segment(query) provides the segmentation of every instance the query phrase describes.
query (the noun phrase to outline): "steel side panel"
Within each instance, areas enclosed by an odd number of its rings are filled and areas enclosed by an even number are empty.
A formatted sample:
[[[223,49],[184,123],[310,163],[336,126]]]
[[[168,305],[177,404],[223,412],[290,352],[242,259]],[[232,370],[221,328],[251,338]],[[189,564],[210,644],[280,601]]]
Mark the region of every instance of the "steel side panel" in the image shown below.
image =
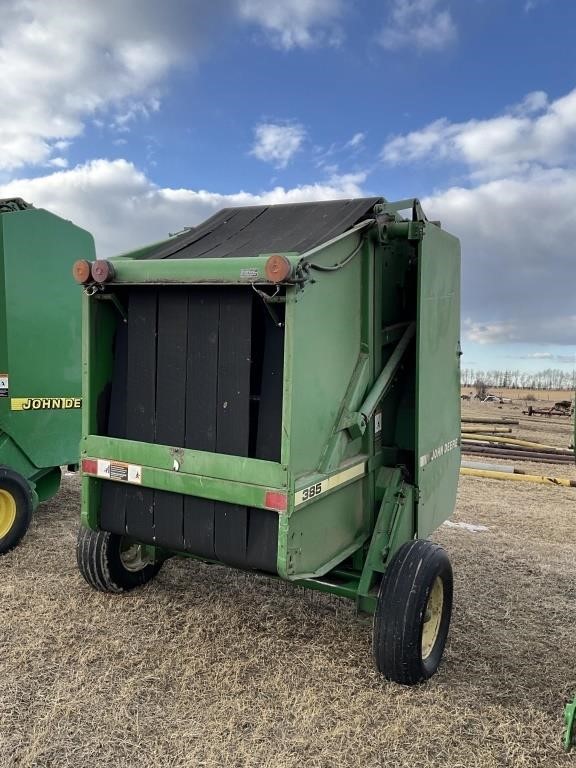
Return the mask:
[[[342,404],[348,390],[362,347],[362,253],[345,267],[335,272],[314,272],[314,282],[307,284],[303,290],[290,289],[287,303],[284,372],[284,394],[282,462],[288,465],[299,488],[305,477],[313,477],[318,471],[341,414]],[[303,578],[307,575],[325,573],[360,546],[359,540],[366,535],[370,513],[362,489],[368,481],[359,481],[279,518],[278,573],[285,578]],[[347,238],[317,254],[312,261],[328,265],[343,261],[358,243]],[[353,450],[345,464],[354,464]],[[361,440],[354,445],[359,453],[362,449]]]
[[[109,459],[172,471],[175,478],[181,473],[262,486],[268,488],[287,488],[288,478],[286,470],[282,465],[267,461],[207,452],[98,436],[91,435],[84,438],[82,442],[82,456],[96,458]],[[178,471],[174,471],[175,461],[178,462]]]
[[[224,502],[242,507],[253,507],[265,509],[266,488],[242,482],[225,480],[165,470],[152,467],[142,466],[142,476],[141,483],[135,484],[89,476],[102,483],[118,485],[136,493],[142,493],[153,494],[153,490],[177,493],[198,498]],[[152,527],[140,535],[143,540],[147,540]],[[134,537],[138,539],[138,533],[133,533]],[[237,514],[242,514],[240,508]]]
[[[285,383],[284,398],[292,400],[292,407],[285,409],[284,418],[289,417],[290,423],[284,423],[284,429],[289,431],[290,449],[289,466],[296,477],[314,472],[319,466],[340,414],[343,400],[346,394],[361,351],[361,291],[362,271],[361,256],[359,255],[342,269],[334,272],[314,272],[314,283],[310,282],[300,291],[296,292],[287,308],[286,329],[288,336],[288,356],[285,361]],[[356,242],[343,241],[317,256],[317,261],[332,265],[342,260],[355,248]]]
[[[279,543],[278,551],[283,553],[284,557],[278,561],[278,571],[281,576],[291,580],[323,575],[361,546],[368,536],[365,520],[365,495],[366,479],[364,478],[300,508],[296,508],[287,520],[281,515],[280,524],[280,537],[284,540]]]
[[[426,537],[453,513],[459,477],[460,457],[459,439],[460,435],[460,246],[458,240],[431,224],[427,224],[420,248],[418,287],[417,366],[416,481],[418,492],[417,533],[419,537]]]

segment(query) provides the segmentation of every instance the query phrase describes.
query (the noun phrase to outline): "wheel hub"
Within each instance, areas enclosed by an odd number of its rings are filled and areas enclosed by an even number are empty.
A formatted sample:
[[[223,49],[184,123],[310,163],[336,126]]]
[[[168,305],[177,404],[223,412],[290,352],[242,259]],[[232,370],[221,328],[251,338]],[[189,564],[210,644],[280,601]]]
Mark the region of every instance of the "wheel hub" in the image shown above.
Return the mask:
[[[142,570],[149,564],[147,559],[144,555],[143,547],[141,544],[128,541],[123,541],[121,545],[120,554],[121,561],[125,569],[131,572],[137,572]]]
[[[422,655],[422,659],[425,660],[429,657],[436,643],[438,636],[443,612],[444,594],[442,579],[438,576],[435,580],[429,595],[424,614],[424,620],[421,645]]]
[[[16,502],[11,493],[4,489],[0,489],[0,539],[4,538],[10,531],[16,519]]]

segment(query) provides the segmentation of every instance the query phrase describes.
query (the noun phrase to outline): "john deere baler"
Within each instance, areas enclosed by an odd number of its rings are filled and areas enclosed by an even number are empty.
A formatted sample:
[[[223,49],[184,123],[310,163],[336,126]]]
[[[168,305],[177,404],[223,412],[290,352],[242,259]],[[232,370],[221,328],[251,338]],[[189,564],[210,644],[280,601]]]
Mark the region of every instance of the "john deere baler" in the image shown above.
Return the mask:
[[[44,210],[35,208],[20,199],[0,200],[0,554],[7,552],[19,542],[28,528],[33,510],[39,502],[46,500],[57,492],[60,482],[60,465],[78,464],[81,418],[81,300],[69,277],[71,266],[78,257],[94,258],[94,243],[91,235],[67,221]]]
[[[177,554],[269,574],[302,586],[352,598],[360,610],[374,614],[374,651],[378,668],[389,678],[410,684],[431,676],[439,664],[448,630],[452,599],[452,571],[445,551],[426,539],[453,511],[460,463],[459,332],[459,242],[427,219],[416,199],[390,204],[380,197],[328,202],[226,209],[181,235],[114,260],[78,263],[74,274],[84,285],[84,373],[82,526],[77,549],[81,574],[97,589],[119,593],[153,578],[165,558]]]

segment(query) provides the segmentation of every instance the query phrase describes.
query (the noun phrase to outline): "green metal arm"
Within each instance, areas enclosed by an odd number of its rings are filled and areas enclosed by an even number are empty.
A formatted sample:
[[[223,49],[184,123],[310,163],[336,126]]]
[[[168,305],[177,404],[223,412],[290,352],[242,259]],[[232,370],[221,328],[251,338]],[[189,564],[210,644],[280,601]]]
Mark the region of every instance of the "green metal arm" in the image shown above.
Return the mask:
[[[576,697],[573,702],[566,705],[564,713],[566,728],[563,743],[565,750],[570,751],[571,747],[576,745]]]
[[[389,389],[408,346],[415,334],[416,325],[413,321],[406,329],[382,371],[378,377],[357,413],[353,414],[354,422],[349,428],[352,437],[358,437],[364,434],[365,430],[380,401],[386,394]]]

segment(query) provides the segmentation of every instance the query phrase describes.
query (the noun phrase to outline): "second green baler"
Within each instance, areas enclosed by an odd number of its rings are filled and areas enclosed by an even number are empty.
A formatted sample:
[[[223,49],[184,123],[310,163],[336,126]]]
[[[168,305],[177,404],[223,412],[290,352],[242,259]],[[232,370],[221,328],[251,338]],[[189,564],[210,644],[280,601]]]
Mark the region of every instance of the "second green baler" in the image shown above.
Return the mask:
[[[80,257],[94,259],[94,244],[92,235],[68,221],[42,209],[38,209],[18,198],[0,200],[0,555],[15,547],[26,533],[35,507],[55,494],[60,486],[60,465],[78,465],[81,427],[81,298],[69,277],[72,264]]]

